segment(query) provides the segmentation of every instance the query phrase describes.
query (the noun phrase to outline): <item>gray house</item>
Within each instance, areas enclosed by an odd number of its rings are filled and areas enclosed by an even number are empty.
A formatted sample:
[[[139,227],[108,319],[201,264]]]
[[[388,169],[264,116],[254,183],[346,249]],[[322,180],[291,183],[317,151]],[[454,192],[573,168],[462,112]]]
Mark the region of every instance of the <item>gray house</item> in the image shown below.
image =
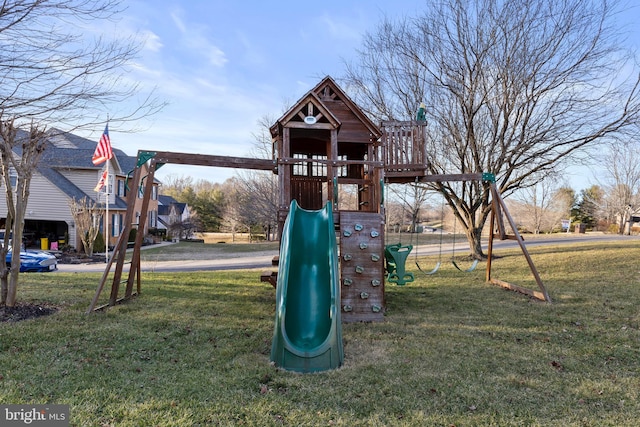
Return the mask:
[[[194,226],[191,220],[191,213],[187,204],[176,201],[173,197],[165,195],[158,195],[158,229],[162,229],[166,230],[166,236],[174,240],[186,238],[190,238],[194,230]]]

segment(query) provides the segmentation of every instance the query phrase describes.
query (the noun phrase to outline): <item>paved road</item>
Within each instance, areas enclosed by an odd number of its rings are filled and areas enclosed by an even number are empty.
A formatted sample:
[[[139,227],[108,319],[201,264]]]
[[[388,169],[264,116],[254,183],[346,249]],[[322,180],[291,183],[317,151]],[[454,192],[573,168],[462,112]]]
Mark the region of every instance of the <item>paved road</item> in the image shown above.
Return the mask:
[[[206,271],[240,269],[268,269],[272,268],[271,262],[277,251],[249,253],[237,257],[205,260],[182,261],[143,261],[140,268],[144,272],[173,272]],[[548,237],[534,237],[525,236],[525,244],[528,248],[533,246],[570,244],[582,242],[628,240],[632,239],[639,240],[639,236],[626,236],[603,234],[582,234],[552,235]],[[61,272],[104,272],[106,264],[59,264],[57,269]],[[438,244],[432,245],[422,245],[416,248],[419,255],[438,255],[440,251],[444,254],[450,254],[453,249],[452,244],[443,244],[441,249]],[[519,246],[517,241],[511,240],[500,241],[496,239],[494,243],[494,249],[511,248]],[[455,253],[464,253],[468,251],[466,243],[462,241],[456,244]],[[129,266],[125,265],[126,272]]]

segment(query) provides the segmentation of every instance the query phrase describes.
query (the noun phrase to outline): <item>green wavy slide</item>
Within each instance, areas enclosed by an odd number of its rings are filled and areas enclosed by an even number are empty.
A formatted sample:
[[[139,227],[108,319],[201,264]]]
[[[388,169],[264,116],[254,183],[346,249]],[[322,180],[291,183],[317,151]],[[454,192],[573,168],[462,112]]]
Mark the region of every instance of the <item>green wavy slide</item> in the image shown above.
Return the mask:
[[[322,210],[303,210],[293,199],[282,234],[277,282],[275,323],[271,354],[271,361],[282,369],[299,372],[315,372],[337,368],[342,365],[344,356],[343,352],[342,331],[340,312],[340,295],[337,248],[331,201],[327,203]]]

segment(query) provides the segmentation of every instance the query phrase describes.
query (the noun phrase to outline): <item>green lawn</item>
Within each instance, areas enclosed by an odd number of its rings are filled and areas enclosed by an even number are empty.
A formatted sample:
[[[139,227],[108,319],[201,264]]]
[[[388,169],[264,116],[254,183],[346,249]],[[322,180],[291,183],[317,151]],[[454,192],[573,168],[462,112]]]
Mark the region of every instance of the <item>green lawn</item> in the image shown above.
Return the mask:
[[[56,314],[28,321],[0,324],[0,403],[69,404],[73,426],[282,426],[635,426],[640,418],[640,296],[637,261],[640,257],[640,239],[621,242],[540,247],[529,250],[555,303],[547,304],[485,284],[482,264],[473,273],[461,273],[446,264],[434,276],[422,276],[414,269],[418,280],[404,287],[387,286],[387,312],[383,323],[343,325],[345,360],[343,368],[318,374],[294,374],[271,367],[269,359],[274,317],[274,289],[260,280],[258,271],[187,273],[145,273],[142,277],[142,295],[126,304],[96,314],[85,315],[101,274],[23,274],[19,296],[22,301],[52,303],[61,308]],[[517,251],[501,251],[493,264],[494,277],[533,287],[524,259]],[[435,264],[434,259],[424,261],[425,266]]]
[[[155,246],[144,247],[140,252],[141,261],[165,261],[188,260],[206,259],[230,257],[240,254],[267,252],[277,252],[279,247],[279,242],[265,242],[248,244],[228,243],[222,243],[208,244],[193,242],[182,242],[166,246],[154,247]]]

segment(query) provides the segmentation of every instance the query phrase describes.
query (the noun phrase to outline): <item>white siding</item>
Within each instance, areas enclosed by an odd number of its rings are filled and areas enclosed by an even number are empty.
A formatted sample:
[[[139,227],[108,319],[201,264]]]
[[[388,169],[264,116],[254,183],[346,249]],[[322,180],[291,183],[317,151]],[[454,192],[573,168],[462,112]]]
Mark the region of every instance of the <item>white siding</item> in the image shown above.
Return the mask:
[[[94,190],[100,179],[103,170],[81,170],[67,169],[63,170],[57,169],[61,173],[75,185],[92,199],[97,201],[97,194]],[[109,181],[113,182],[111,188],[112,192],[109,196],[109,203],[114,205],[116,197],[116,188],[114,183],[115,177],[114,171],[110,170],[110,176]],[[104,203],[104,194],[105,188],[103,188],[101,194],[99,202]]]
[[[41,175],[35,171],[30,184],[30,192],[26,211],[25,220],[65,221],[68,225],[73,220],[69,205],[69,197],[60,190]],[[6,201],[3,192],[0,198],[0,217],[6,217],[7,212]],[[75,227],[69,227],[69,237],[72,244],[76,241]]]
[[[72,169],[64,170],[58,169],[64,176],[81,190],[95,200],[96,196],[95,187],[99,182],[102,171],[100,170],[76,170]]]

